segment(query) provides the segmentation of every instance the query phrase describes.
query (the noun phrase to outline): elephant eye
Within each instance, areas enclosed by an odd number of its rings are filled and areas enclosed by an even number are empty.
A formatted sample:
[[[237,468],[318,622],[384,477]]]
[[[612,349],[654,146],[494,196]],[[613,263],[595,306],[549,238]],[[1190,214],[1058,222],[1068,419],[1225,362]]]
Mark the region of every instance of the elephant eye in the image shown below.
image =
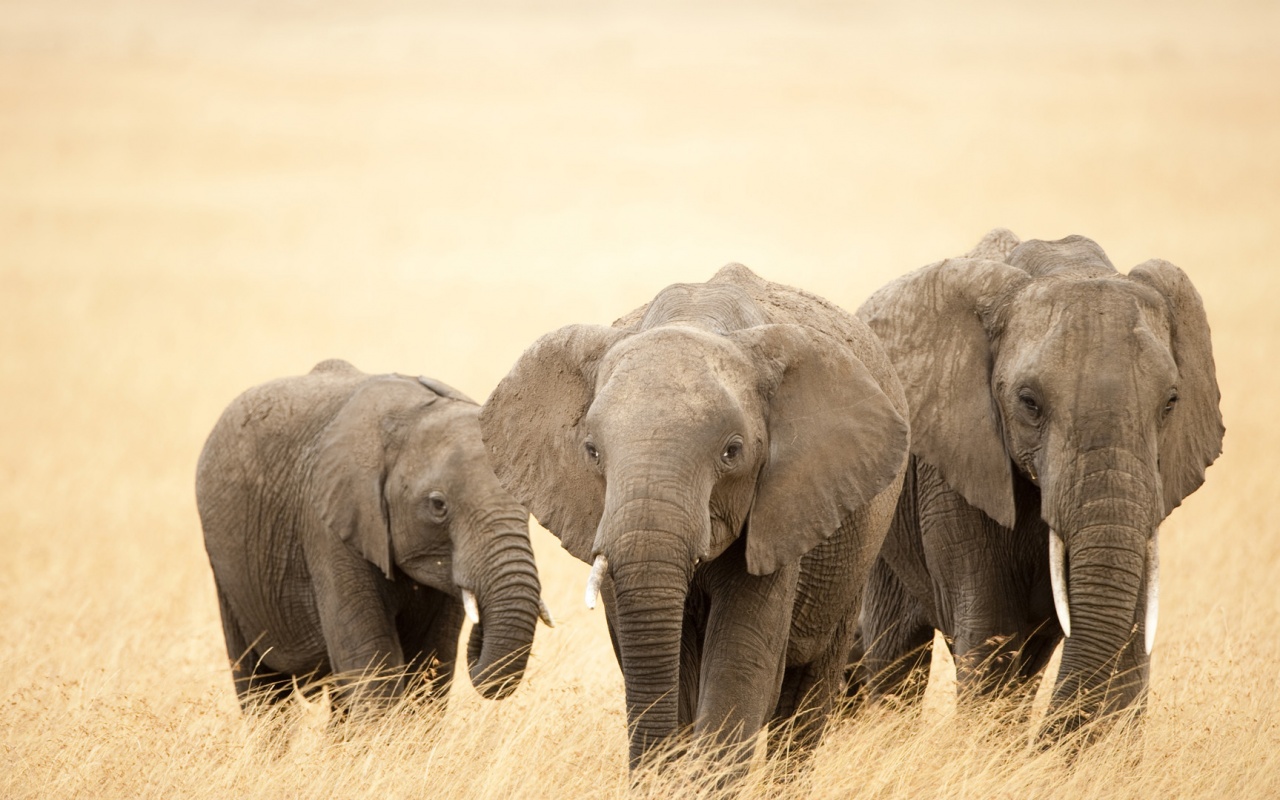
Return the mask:
[[[1175,391],[1170,394],[1163,409],[1163,413],[1167,415],[1172,412],[1179,399],[1177,392]]]
[[[432,491],[428,497],[428,508],[433,517],[439,519],[443,519],[448,513],[448,504],[444,494],[438,491]]]
[[[584,446],[588,457],[593,463],[598,464],[600,460],[600,453],[593,443],[588,441]]]
[[[1033,417],[1039,417],[1041,410],[1039,405],[1034,395],[1028,390],[1023,389],[1018,395],[1018,400],[1026,411]]]
[[[725,446],[720,458],[727,464],[731,464],[738,459],[741,454],[744,445],[740,439],[736,437]]]

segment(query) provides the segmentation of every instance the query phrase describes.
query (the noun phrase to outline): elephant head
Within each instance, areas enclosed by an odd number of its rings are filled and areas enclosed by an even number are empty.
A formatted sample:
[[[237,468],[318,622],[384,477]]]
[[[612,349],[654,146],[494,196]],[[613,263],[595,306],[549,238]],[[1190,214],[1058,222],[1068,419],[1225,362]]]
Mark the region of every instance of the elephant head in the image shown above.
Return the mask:
[[[886,345],[906,389],[912,416],[912,453],[937,469],[950,486],[1006,529],[1015,527],[1014,480],[1026,480],[1038,487],[1040,516],[1047,527],[1053,599],[1065,641],[1053,708],[1077,708],[1054,728],[1072,730],[1085,719],[1122,708],[1143,697],[1158,608],[1158,527],[1167,514],[1203,482],[1205,470],[1221,451],[1223,428],[1208,325],[1201,300],[1184,272],[1165,261],[1147,261],[1125,276],[1117,273],[1099,246],[1083,236],[1014,245],[994,233],[974,254],[1007,259],[1007,263],[974,258],[951,259],[923,268],[882,289],[858,311]]]
[[[587,594],[591,606],[604,573],[613,580],[617,646],[625,684],[633,767],[650,747],[676,732],[681,631],[687,593],[699,565],[722,556],[741,537],[743,546],[732,551],[753,575],[765,575],[792,563],[837,530],[844,518],[895,480],[906,456],[907,426],[870,374],[844,343],[820,331],[794,324],[766,324],[762,313],[738,287],[715,283],[668,287],[629,329],[574,324],[546,335],[529,348],[495,389],[481,413],[482,432],[499,477],[573,556],[594,565]]]
[[[497,481],[480,440],[477,404],[455,390],[432,379],[387,376],[366,380],[331,420],[319,438],[312,488],[324,526],[392,580],[398,571],[417,583],[461,598],[474,624],[468,649],[469,675],[476,688],[487,697],[503,697],[513,692],[522,676],[540,609],[547,621],[528,533],[528,513]]]

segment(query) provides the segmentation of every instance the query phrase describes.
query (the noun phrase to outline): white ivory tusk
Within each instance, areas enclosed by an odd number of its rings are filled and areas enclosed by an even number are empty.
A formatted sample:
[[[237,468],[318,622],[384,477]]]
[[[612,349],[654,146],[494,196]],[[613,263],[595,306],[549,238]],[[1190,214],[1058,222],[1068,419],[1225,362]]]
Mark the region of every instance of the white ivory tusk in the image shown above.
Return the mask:
[[[596,557],[586,585],[585,602],[588,609],[594,609],[600,592],[600,586],[608,567],[608,559],[603,553]]]
[[[540,597],[539,602],[539,617],[544,624],[550,628],[555,628],[555,620],[545,602]]]
[[[1054,605],[1064,636],[1070,637],[1071,631],[1070,610],[1065,572],[1066,562],[1065,546],[1061,537],[1056,531],[1050,528],[1049,553],[1051,580]]]
[[[1146,600],[1146,618],[1144,627],[1145,639],[1145,652],[1149,655],[1152,651],[1155,639],[1159,612],[1159,561],[1158,528],[1153,534],[1148,543]]]
[[[475,625],[480,624],[480,616],[475,595],[469,589],[462,589],[462,596],[464,608],[468,619]]]

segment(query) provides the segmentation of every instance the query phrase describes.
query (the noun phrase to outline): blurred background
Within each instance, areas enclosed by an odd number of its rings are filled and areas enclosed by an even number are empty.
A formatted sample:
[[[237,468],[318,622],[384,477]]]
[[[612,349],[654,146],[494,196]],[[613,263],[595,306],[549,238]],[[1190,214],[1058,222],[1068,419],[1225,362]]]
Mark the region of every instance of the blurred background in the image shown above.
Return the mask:
[[[1273,688],[1276,646],[1259,632],[1278,623],[1276,509],[1274,398],[1280,223],[1280,5],[1266,0],[1034,3],[850,2],[330,2],[7,0],[0,9],[0,698],[0,738],[17,794],[58,776],[74,794],[122,757],[110,749],[78,774],[47,741],[82,742],[153,700],[166,720],[209,706],[228,720],[237,714],[191,488],[200,445],[224,406],[245,387],[342,356],[368,372],[428,373],[482,399],[537,336],[570,322],[610,323],[674,281],[702,281],[729,260],[854,309],[877,287],[912,268],[965,251],[993,226],[1006,226],[1025,239],[1084,234],[1100,242],[1120,270],[1156,256],[1185,268],[1204,296],[1214,335],[1228,436],[1225,456],[1167,526],[1163,638],[1191,643],[1210,634]],[[621,695],[601,616],[580,608],[585,570],[540,529],[534,533],[547,598],[563,625],[535,643],[534,686],[606,688],[609,726],[621,726]],[[1154,697],[1176,697],[1178,671],[1156,661]],[[1274,701],[1252,700],[1253,729],[1275,734]],[[1201,673],[1227,682],[1242,668],[1225,663]],[[621,729],[607,741],[621,764]]]

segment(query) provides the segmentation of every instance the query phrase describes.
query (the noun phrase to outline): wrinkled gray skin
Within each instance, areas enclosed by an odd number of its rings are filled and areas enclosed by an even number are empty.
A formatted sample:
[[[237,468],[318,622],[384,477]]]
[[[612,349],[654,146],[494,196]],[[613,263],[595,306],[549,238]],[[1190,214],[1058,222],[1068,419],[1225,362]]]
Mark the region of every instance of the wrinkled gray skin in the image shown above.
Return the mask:
[[[232,402],[213,429],[200,457],[197,473],[197,501],[215,581],[236,690],[246,710],[258,699],[272,704],[288,696],[292,680],[337,674],[344,704],[364,711],[394,701],[413,680],[431,679],[431,695],[441,699],[450,685],[463,615],[460,591],[468,589],[477,597],[481,623],[473,628],[467,654],[472,681],[485,697],[506,697],[522,677],[538,614],[540,588],[529,540],[527,512],[500,486],[488,463],[480,437],[477,404],[440,382],[394,375],[367,376],[341,360],[321,362],[307,375],[281,379],[252,388]]]
[[[611,636],[625,682],[631,765],[635,769],[652,749],[691,727],[707,754],[742,764],[759,729],[771,719],[794,720],[801,745],[813,744],[830,710],[853,634],[863,581],[890,522],[906,465],[908,433],[904,397],[887,358],[865,325],[822,299],[760,279],[741,265],[729,265],[704,284],[676,284],[613,326],[571,325],[544,336],[527,350],[493,392],[480,416],[483,435],[500,479],[575,556],[588,564],[605,555],[609,566],[602,589]]]
[[[1051,590],[1049,530],[1063,537],[1070,627],[1045,729],[1046,740],[1076,729],[1086,720],[1131,707],[1141,712],[1148,684],[1147,603],[1160,522],[1204,480],[1204,471],[1220,452],[1223,433],[1208,324],[1199,296],[1182,270],[1153,259],[1119,275],[1097,244],[1083,237],[1019,243],[1012,233],[997,228],[966,257],[930,265],[881,288],[858,312],[883,341],[906,388],[911,408],[912,460],[895,520],[867,586],[858,644],[866,649],[862,679],[873,697],[893,693],[915,698],[924,689],[934,628],[943,632],[955,655],[960,689],[966,695],[1034,690],[1038,676],[1063,634]]]

